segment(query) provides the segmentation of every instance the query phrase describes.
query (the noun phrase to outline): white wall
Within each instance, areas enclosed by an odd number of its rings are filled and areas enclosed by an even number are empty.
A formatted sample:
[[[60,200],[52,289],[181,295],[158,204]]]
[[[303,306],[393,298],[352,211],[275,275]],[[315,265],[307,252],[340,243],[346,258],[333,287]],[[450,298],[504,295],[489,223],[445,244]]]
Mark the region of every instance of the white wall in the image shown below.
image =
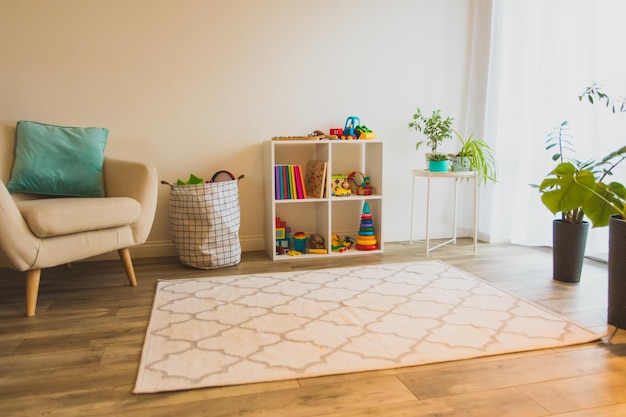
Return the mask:
[[[474,22],[474,0],[262,0],[104,0],[0,0],[0,119],[13,121],[24,119],[56,124],[106,127],[110,130],[107,155],[154,162],[161,178],[171,181],[194,174],[208,178],[216,170],[224,169],[247,176],[240,184],[242,211],[241,239],[245,251],[263,248],[263,165],[262,142],[276,136],[307,134],[313,130],[342,127],[347,116],[356,115],[385,142],[385,194],[384,231],[387,241],[408,240],[410,176],[409,170],[423,164],[423,153],[413,150],[417,135],[406,126],[417,105],[426,111],[438,108],[472,130],[473,120],[465,120],[468,85],[468,37],[472,26],[490,22]],[[167,215],[168,188],[160,185],[159,208],[147,246],[153,253],[171,251]],[[417,236],[423,232],[422,207],[415,212]],[[433,217],[434,231],[448,221],[442,215]]]

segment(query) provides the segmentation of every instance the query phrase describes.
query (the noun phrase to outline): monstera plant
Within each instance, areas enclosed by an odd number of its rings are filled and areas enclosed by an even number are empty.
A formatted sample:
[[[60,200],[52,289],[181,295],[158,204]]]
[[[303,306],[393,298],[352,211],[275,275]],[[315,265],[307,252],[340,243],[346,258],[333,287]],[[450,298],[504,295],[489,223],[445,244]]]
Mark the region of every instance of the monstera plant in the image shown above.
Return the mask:
[[[590,159],[584,162],[564,156],[566,150],[573,150],[568,131],[567,120],[548,136],[546,150],[556,149],[552,159],[558,163],[556,167],[548,173],[539,187],[543,204],[554,214],[561,213],[563,221],[570,223],[583,223],[583,216],[587,217],[594,227],[608,226],[611,215],[616,215],[626,218],[625,204],[626,190],[623,184],[615,181],[609,181],[613,176],[614,171],[626,158],[626,144],[598,161]],[[604,101],[607,107],[614,112],[626,112],[626,105],[624,100],[617,102],[606,94],[594,83],[579,96],[579,100],[586,98],[592,105],[597,101]]]
[[[583,215],[596,227],[609,226],[609,254],[608,259],[609,281],[607,322],[617,328],[626,328],[626,187],[618,181],[612,181],[614,171],[626,158],[626,144],[598,161],[590,160],[584,163],[574,160],[564,160],[562,150],[556,153],[554,159],[560,163],[548,174],[539,187],[543,204],[553,213],[573,214],[571,224],[584,222]],[[614,113],[626,113],[626,99],[612,99],[596,85],[592,84],[579,97],[580,101],[586,98],[591,104],[602,102]],[[563,260],[569,259],[566,255]]]

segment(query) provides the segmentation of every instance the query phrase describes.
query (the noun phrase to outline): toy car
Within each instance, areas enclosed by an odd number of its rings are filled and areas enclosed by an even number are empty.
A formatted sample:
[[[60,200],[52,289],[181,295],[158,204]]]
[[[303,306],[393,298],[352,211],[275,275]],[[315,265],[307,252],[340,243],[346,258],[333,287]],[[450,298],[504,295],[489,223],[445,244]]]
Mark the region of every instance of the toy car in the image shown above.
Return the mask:
[[[350,189],[338,188],[336,188],[335,191],[334,195],[340,197],[352,196],[351,195],[352,193]]]

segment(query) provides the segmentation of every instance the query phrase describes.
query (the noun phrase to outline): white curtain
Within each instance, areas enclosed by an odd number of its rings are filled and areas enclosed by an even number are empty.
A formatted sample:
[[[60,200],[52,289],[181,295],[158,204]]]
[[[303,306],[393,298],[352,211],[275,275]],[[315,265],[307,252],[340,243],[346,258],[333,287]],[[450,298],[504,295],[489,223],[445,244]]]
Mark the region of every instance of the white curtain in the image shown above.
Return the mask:
[[[626,94],[626,58],[622,44],[622,21],[626,13],[626,2],[618,0],[493,0],[490,54],[485,119],[485,138],[495,147],[499,162],[499,182],[489,195],[489,201],[482,201],[482,207],[490,213],[490,240],[532,245],[551,245],[551,222],[554,217],[541,203],[539,193],[529,184],[538,184],[554,166],[545,147],[546,135],[564,120],[569,120],[576,153],[570,155],[581,160],[598,159],[626,144],[626,113],[613,114],[601,105],[578,101],[578,95],[596,80],[611,95],[618,97]],[[590,230],[587,255],[602,257],[607,250],[607,227]],[[622,181],[626,178],[626,163],[618,171],[616,178]]]

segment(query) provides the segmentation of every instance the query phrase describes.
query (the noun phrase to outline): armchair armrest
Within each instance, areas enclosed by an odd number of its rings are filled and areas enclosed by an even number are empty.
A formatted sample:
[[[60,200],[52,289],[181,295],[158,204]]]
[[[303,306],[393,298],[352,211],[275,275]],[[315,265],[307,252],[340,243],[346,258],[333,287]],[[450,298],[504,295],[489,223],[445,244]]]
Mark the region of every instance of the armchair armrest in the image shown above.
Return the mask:
[[[133,226],[133,231],[135,236],[136,244],[141,244],[145,242],[150,232],[156,211],[158,188],[158,181],[156,168],[152,165],[139,162],[128,161],[106,157],[105,155],[103,169],[105,192],[106,197],[129,197],[138,201],[141,206],[141,215],[137,221]]]
[[[22,271],[30,270],[36,261],[39,248],[41,244],[41,240],[35,237],[31,232],[19,211],[12,197],[6,188],[5,184],[0,180],[0,264]]]

